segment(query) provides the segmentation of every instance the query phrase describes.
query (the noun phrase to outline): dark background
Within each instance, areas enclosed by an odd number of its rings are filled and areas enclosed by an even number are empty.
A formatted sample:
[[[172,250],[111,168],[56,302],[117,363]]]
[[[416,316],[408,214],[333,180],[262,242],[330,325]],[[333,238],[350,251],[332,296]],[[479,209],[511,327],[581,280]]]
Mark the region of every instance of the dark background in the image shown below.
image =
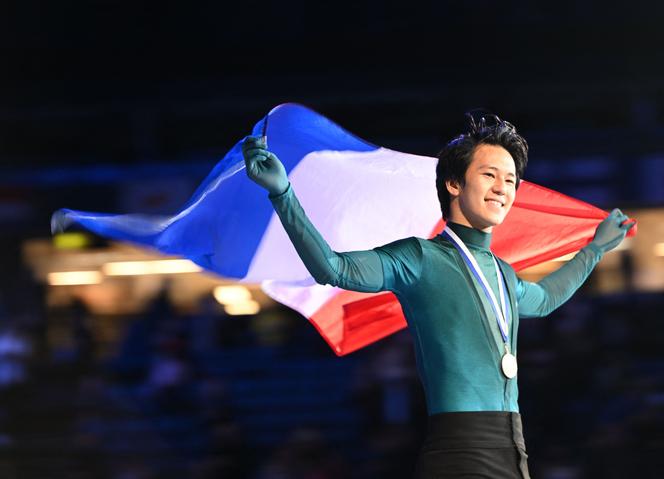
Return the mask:
[[[336,2],[332,5],[303,2],[230,4],[198,2],[184,6],[179,2],[70,1],[64,5],[40,0],[4,4],[0,27],[2,67],[2,132],[0,153],[7,166],[50,166],[62,164],[128,163],[149,160],[175,161],[200,150],[219,155],[270,108],[283,101],[298,101],[320,111],[360,135],[384,145],[430,154],[462,126],[462,112],[477,106],[494,110],[527,132],[553,129],[655,127],[662,119],[661,19],[664,7],[652,2],[630,2],[629,7],[619,9],[602,2],[475,2],[462,5],[451,2]]]
[[[413,376],[408,334],[401,334],[347,358],[336,359],[308,325],[285,310],[281,312],[290,339],[273,347],[249,332],[221,333],[218,355],[202,361],[188,342],[193,335],[177,313],[166,309],[125,321],[135,325],[157,314],[168,327],[149,323],[137,344],[110,361],[95,353],[95,322],[75,321],[77,308],[56,314],[45,310],[42,286],[32,282],[19,254],[22,240],[49,235],[49,214],[62,207],[100,211],[128,211],[133,205],[122,200],[123,183],[187,177],[193,188],[236,141],[275,105],[288,101],[303,102],[368,141],[393,149],[432,156],[464,127],[463,112],[483,107],[514,123],[531,145],[528,179],[606,208],[655,207],[664,205],[664,121],[663,4],[637,1],[612,7],[605,2],[446,2],[304,2],[157,2],[97,0],[52,2],[27,0],[0,3],[0,202],[4,274],[1,279],[4,331],[18,330],[35,349],[27,358],[29,381],[4,389],[0,423],[1,477],[260,477],[407,477],[423,434],[424,411],[419,385]],[[630,292],[598,297],[582,292],[546,322],[523,324],[521,399],[533,476],[547,478],[618,477],[656,477],[661,468],[662,368],[661,294]],[[315,415],[305,428],[299,415],[272,428],[280,406],[264,403],[253,416],[240,406],[249,398],[275,395],[279,387],[267,365],[281,362],[293,379],[291,394],[314,376],[288,364],[316,364],[333,378],[313,401],[321,401],[339,387],[338,416]],[[165,400],[145,392],[154,337],[167,338],[162,346],[190,366],[185,386]],[[69,320],[73,345],[62,360],[46,343],[50,323]],[[226,365],[247,364],[256,382],[244,384],[255,396],[241,396],[236,386],[245,380],[247,371]],[[132,404],[131,414],[117,405],[123,393]],[[401,371],[394,382],[380,375],[391,368]],[[152,450],[142,433],[162,440]],[[200,389],[224,392],[188,397]],[[186,199],[175,196],[163,209]]]

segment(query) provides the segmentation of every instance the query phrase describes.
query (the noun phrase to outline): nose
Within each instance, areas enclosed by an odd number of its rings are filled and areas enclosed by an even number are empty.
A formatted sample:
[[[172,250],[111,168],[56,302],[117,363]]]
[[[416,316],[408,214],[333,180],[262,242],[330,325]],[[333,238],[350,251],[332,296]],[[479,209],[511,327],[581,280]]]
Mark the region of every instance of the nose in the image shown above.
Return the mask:
[[[492,188],[495,194],[505,195],[506,191],[506,184],[505,180],[499,177],[498,177],[493,184]]]

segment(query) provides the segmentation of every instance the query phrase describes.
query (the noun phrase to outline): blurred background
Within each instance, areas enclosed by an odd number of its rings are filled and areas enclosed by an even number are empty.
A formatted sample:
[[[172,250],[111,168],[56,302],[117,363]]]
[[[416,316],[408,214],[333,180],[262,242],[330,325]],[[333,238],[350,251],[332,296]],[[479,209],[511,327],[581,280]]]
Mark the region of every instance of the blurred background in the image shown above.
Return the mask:
[[[463,112],[483,106],[515,124],[531,145],[527,179],[609,210],[617,206],[639,221],[638,235],[606,255],[582,289],[550,318],[522,320],[520,334],[520,402],[533,477],[550,479],[660,477],[664,462],[664,97],[664,4],[636,1],[616,8],[599,1],[422,2],[366,1],[195,2],[98,0],[55,2],[25,0],[0,3],[0,260],[0,478],[98,478],[121,479],[184,478],[318,479],[410,477],[425,430],[426,412],[407,330],[345,357],[338,358],[304,318],[267,298],[257,287],[189,269],[186,263],[169,261],[148,272],[145,265],[164,259],[153,252],[79,233],[50,237],[50,213],[62,207],[95,211],[164,214],[176,212],[219,159],[271,108],[286,101],[303,102],[367,141],[401,151],[434,156],[446,141],[463,130]],[[560,260],[521,273],[533,281],[560,265]],[[109,273],[106,265],[130,262],[139,269]],[[76,277],[56,274],[81,269],[99,273]]]

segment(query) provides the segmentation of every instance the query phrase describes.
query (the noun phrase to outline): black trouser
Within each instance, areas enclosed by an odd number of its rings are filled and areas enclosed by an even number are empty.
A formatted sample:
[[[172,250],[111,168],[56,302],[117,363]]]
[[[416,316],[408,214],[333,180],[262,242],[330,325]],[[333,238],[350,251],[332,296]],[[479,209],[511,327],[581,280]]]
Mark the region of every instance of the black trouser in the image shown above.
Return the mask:
[[[482,412],[456,412],[435,414],[428,418],[428,432],[418,458],[415,475],[415,479],[462,478],[513,479],[530,479],[520,414],[507,412]]]

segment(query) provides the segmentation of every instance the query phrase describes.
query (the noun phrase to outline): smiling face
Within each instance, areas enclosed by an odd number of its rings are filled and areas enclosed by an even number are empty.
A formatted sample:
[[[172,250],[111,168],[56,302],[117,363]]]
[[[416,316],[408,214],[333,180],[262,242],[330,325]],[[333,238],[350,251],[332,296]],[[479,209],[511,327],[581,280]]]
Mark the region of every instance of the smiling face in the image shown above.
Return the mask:
[[[475,150],[470,164],[465,174],[465,186],[453,181],[447,181],[446,186],[451,196],[449,221],[478,229],[485,232],[491,232],[493,227],[502,223],[513,203],[516,191],[516,184],[515,163],[509,152],[500,146],[488,144],[481,144]]]

